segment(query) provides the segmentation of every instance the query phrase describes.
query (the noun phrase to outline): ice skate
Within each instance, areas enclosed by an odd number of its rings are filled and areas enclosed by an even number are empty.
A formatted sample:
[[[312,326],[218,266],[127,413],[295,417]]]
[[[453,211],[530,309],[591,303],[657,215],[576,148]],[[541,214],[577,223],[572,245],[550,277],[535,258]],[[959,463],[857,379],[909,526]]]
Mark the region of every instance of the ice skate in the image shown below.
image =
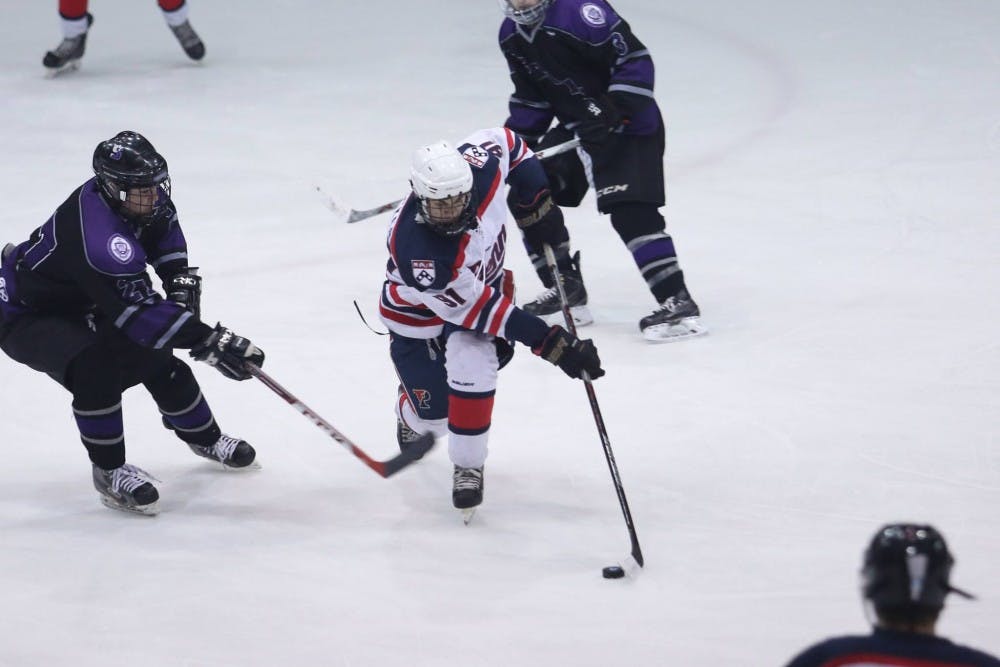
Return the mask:
[[[421,434],[408,427],[402,420],[397,417],[397,441],[401,452],[405,452],[415,443],[420,440]],[[414,458],[415,461],[423,458],[423,454]]]
[[[639,325],[641,331],[645,339],[652,342],[672,342],[705,334],[707,330],[700,322],[700,310],[685,288],[678,293],[666,299],[653,313],[641,319]]]
[[[462,511],[464,523],[468,524],[474,515],[477,508],[482,503],[484,486],[483,467],[473,468],[465,468],[455,465],[453,475],[453,506]]]
[[[253,447],[243,440],[223,434],[212,446],[206,446],[188,443],[189,448],[196,454],[204,458],[221,463],[227,469],[242,470],[259,469],[260,465],[255,461],[256,453]]]
[[[109,471],[93,466],[93,483],[101,498],[101,502],[107,507],[117,510],[152,516],[159,512],[158,504],[159,494],[153,483],[154,478],[143,470],[128,463]]]
[[[79,35],[65,39],[54,49],[46,53],[43,59],[43,66],[48,69],[50,76],[55,76],[61,73],[78,69],[80,60],[84,54],[86,42],[87,31]],[[88,32],[93,22],[93,17],[89,12],[86,16]]]
[[[202,59],[205,54],[205,47],[203,42],[188,21],[175,26],[170,26],[171,30],[190,59],[198,61]]]
[[[571,259],[571,268],[561,269],[559,273],[571,314],[577,326],[584,326],[593,323],[593,318],[587,306],[587,294],[580,269],[580,253],[576,252]],[[523,305],[522,309],[527,313],[540,317],[548,324],[561,324],[563,320],[559,291],[554,284],[540,294],[536,299]]]

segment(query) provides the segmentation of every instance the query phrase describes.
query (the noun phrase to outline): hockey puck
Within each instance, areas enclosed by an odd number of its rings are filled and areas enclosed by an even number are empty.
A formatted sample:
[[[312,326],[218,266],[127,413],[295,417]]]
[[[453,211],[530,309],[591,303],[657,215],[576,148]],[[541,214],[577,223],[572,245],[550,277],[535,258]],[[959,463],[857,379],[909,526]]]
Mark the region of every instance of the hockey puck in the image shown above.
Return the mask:
[[[610,566],[603,568],[602,573],[603,578],[608,579],[616,579],[625,577],[625,572],[623,568],[619,566]]]

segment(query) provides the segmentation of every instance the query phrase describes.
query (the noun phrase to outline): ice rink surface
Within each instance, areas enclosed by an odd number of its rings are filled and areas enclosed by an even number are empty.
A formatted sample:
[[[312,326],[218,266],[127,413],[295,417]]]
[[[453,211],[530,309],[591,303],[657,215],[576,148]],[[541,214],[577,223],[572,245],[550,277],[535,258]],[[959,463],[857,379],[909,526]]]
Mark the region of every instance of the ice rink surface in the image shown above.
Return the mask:
[[[805,644],[831,634],[866,631],[856,588],[861,549],[881,523],[900,520],[932,522],[943,531],[958,559],[953,581],[980,595],[979,602],[951,601],[939,627],[942,635],[995,652],[1000,650],[1000,343],[1000,4],[989,0],[858,1],[619,0],[615,4],[655,56],[658,99],[667,119],[668,224],[710,336],[672,345],[648,345],[636,325],[655,305],[608,220],[597,215],[591,197],[567,215],[598,323],[582,332],[595,339],[608,370],[597,390],[648,565],[639,578],[605,582],[599,572],[628,553],[628,539],[583,388],[522,348],[499,382],[484,505],[468,528],[450,505],[450,466],[443,442],[426,460],[388,481],[376,476],[257,382],[233,383],[201,364],[195,370],[224,430],[253,442],[264,469],[255,474],[227,474],[198,459],[160,426],[154,404],[140,388],[126,394],[128,459],[159,477],[163,512],[154,519],[112,513],[98,503],[65,391],[4,356],[0,483],[0,664],[13,666],[528,665],[780,665]],[[357,299],[371,322],[384,270],[386,216],[350,226],[335,223],[313,190],[319,184],[362,209],[403,195],[413,148],[504,122],[510,85],[495,39],[501,16],[492,0],[342,3],[191,0],[191,19],[209,49],[202,65],[187,61],[152,1],[94,0],[94,22],[81,71],[50,81],[39,61],[60,40],[54,2],[7,2],[0,30],[0,241],[22,241],[89,173],[93,146],[122,129],[140,130],[166,155],[192,260],[205,278],[204,315],[250,337],[267,352],[266,370],[379,459],[393,454],[395,379],[385,340],[364,329],[351,303]],[[540,288],[523,251],[514,243],[507,254],[525,301]]]

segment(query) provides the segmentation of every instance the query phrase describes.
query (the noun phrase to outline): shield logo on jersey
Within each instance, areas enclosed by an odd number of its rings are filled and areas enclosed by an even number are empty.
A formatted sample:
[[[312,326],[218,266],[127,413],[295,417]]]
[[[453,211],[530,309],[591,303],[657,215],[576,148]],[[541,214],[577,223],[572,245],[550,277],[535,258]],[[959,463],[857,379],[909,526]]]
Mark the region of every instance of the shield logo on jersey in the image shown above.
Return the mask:
[[[435,265],[434,261],[425,260],[411,260],[411,267],[414,278],[419,285],[426,287],[432,286],[436,278]]]
[[[489,159],[489,153],[481,146],[473,145],[475,146],[469,146],[463,153],[463,158],[474,167],[479,168],[483,167]]]
[[[597,5],[590,3],[585,3],[580,10],[583,19],[588,23],[594,26],[599,27],[606,25],[606,17],[604,11]]]
[[[126,265],[134,256],[134,251],[131,245],[125,238],[118,234],[114,234],[110,239],[108,243],[108,248],[111,255],[119,262]]]

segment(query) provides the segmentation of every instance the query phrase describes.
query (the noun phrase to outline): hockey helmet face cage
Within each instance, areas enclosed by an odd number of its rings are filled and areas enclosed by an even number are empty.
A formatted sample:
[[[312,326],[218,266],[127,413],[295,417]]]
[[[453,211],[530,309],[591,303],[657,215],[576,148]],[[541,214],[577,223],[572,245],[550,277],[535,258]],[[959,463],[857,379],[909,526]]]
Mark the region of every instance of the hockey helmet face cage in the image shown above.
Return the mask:
[[[433,231],[444,236],[457,236],[476,224],[476,214],[473,198],[473,179],[471,167],[459,153],[446,140],[417,149],[413,155],[411,167],[411,185],[420,207],[420,217]]]
[[[931,526],[908,524],[889,524],[878,531],[865,551],[862,572],[862,592],[865,599],[870,601],[877,612],[905,613],[910,612],[938,612],[943,608],[945,597],[953,592],[969,599],[973,596],[950,585],[950,574],[954,561],[941,534]]]
[[[553,0],[498,0],[499,4],[505,15],[516,23],[528,26],[537,24],[544,18],[548,8],[551,4]]]
[[[106,200],[112,208],[140,226],[151,222],[168,209],[170,201],[170,181],[166,161],[142,135],[131,131],[125,131],[97,145],[93,158],[93,169]]]

